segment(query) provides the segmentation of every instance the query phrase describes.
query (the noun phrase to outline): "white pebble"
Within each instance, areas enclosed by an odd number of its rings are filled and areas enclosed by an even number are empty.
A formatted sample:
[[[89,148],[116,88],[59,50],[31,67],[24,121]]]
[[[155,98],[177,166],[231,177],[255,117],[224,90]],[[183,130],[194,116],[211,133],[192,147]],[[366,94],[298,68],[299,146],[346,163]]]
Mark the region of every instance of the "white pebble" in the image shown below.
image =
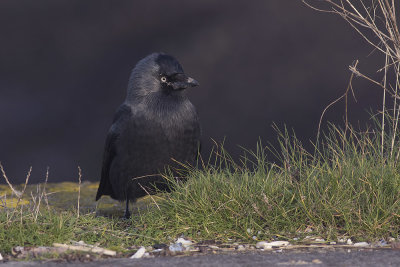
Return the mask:
[[[366,247],[370,245],[366,242],[358,242],[353,244],[355,245],[353,246],[358,247]]]
[[[141,246],[143,247],[140,247],[138,251],[133,255],[129,258],[134,259],[138,259],[143,257],[146,251],[145,247]]]
[[[341,243],[345,243],[346,241],[346,240],[342,238],[337,240],[339,241],[337,242]]]
[[[238,251],[242,251],[246,249],[245,248],[243,245],[239,245],[237,248]]]
[[[253,231],[249,228],[247,228],[247,233],[251,234],[250,233]]]
[[[178,238],[176,242],[176,243],[180,243],[183,245],[181,246],[187,247],[193,244],[193,242],[189,240],[187,240],[183,238]]]
[[[288,246],[289,244],[289,242],[287,241],[275,241],[271,242],[261,241],[256,244],[257,249],[258,248],[271,249],[273,247],[279,247]]]
[[[255,236],[252,237],[253,240],[257,240],[257,237]]]
[[[334,241],[332,241],[328,244],[332,245],[336,245],[336,242]]]
[[[321,238],[316,238],[315,241],[318,242],[325,242],[325,240]]]
[[[352,240],[350,239],[351,238],[347,239],[346,243],[349,245],[353,244]]]

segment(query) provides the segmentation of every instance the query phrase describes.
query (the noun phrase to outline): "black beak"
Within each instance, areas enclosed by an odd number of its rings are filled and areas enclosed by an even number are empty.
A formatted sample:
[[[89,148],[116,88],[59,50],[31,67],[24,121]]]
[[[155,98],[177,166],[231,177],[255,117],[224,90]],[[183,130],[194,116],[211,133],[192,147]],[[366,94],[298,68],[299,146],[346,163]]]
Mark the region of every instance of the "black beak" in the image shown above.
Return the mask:
[[[176,90],[180,90],[185,89],[189,87],[194,87],[199,85],[199,83],[194,79],[185,75],[186,74],[181,74],[177,77],[177,81],[172,83],[171,86]]]
[[[188,77],[187,80],[187,84],[191,87],[199,86],[198,80],[197,82],[195,79],[194,79],[190,77]]]

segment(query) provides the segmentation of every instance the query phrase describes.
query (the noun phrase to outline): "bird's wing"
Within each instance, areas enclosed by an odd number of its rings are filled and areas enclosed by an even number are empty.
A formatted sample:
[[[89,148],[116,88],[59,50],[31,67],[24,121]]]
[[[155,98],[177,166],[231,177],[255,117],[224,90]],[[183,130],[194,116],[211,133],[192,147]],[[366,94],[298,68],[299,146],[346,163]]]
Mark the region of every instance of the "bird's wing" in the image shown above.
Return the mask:
[[[114,193],[110,181],[109,177],[110,173],[110,167],[112,162],[116,155],[116,143],[119,137],[121,129],[120,125],[131,115],[131,111],[129,107],[125,105],[121,105],[115,114],[113,124],[107,136],[103,158],[103,163],[102,167],[101,178],[98,190],[96,196],[96,202],[103,195],[109,195],[114,198]]]

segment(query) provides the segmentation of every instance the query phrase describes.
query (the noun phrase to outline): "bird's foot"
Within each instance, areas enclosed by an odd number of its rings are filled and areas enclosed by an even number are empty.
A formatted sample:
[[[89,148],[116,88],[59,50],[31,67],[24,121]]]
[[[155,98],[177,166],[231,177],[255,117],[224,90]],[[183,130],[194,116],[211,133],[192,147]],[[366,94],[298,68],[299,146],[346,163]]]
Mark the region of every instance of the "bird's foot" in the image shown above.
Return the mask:
[[[127,209],[124,214],[124,218],[126,219],[130,219],[131,215],[129,211]]]

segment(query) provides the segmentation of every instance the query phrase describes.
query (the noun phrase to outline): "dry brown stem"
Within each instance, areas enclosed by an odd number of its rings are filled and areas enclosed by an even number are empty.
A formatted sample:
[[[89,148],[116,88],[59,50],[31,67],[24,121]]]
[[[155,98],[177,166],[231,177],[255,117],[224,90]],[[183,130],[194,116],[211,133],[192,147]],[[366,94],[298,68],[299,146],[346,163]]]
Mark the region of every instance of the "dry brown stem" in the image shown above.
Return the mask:
[[[396,14],[395,0],[324,0],[320,1],[312,0],[302,0],[306,5],[315,10],[322,12],[334,13],[342,17],[353,29],[357,31],[364,40],[373,47],[374,50],[380,52],[384,57],[383,67],[377,68],[377,72],[384,71],[383,76],[381,81],[377,81],[362,73],[357,68],[357,64],[350,66],[350,71],[357,76],[361,77],[378,86],[383,89],[382,103],[381,138],[381,153],[383,157],[385,147],[384,140],[386,133],[386,123],[388,114],[386,106],[387,104],[387,97],[389,96],[393,102],[393,115],[390,117],[393,134],[391,137],[390,151],[389,156],[393,157],[394,148],[396,136],[399,132],[398,127],[398,121],[400,109],[397,99],[400,99],[399,93],[400,59],[400,34]],[[347,98],[348,88],[346,93],[328,105],[322,113],[321,119],[328,108],[342,99]],[[400,154],[400,147],[396,157],[397,159]],[[346,118],[347,116],[347,104],[346,106]],[[319,130],[321,124],[320,119]]]
[[[0,161],[0,169],[2,173],[2,175],[8,185],[12,191],[17,197],[21,197],[22,193],[16,190],[15,190],[11,183],[9,181],[8,177],[7,177],[3,167]]]
[[[81,183],[81,179],[82,175],[80,166],[78,166],[78,178],[79,182],[78,189],[78,195],[77,210],[77,218],[79,218],[80,214],[80,195]]]

